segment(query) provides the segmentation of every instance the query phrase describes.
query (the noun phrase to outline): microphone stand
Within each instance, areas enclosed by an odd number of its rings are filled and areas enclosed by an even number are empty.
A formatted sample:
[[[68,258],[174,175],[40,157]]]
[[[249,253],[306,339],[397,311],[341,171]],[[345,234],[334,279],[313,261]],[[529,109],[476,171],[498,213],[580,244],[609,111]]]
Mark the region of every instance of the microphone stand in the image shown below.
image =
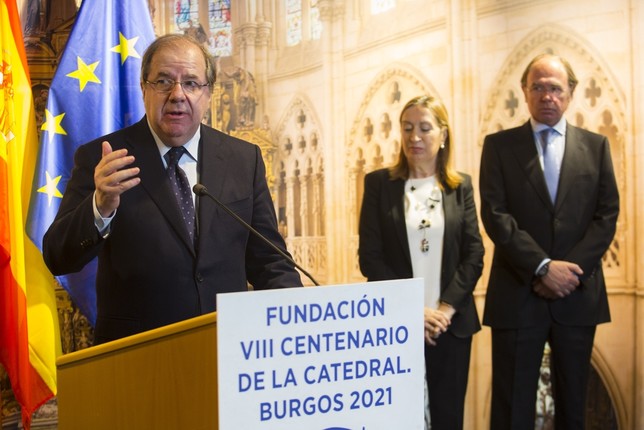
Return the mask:
[[[201,184],[195,184],[193,187],[193,192],[199,197],[204,196],[208,197],[216,203],[221,208],[231,216],[238,222],[268,245],[281,256],[304,274],[312,281],[315,286],[319,286],[319,283],[304,269],[282,250],[246,222],[229,208],[208,192],[207,188]]]

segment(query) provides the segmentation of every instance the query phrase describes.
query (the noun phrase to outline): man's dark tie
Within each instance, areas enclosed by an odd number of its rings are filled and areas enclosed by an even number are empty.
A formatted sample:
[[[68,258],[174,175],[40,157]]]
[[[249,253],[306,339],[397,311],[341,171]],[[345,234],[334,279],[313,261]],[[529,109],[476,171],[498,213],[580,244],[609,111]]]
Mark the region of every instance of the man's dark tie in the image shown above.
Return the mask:
[[[189,181],[184,171],[179,166],[179,161],[183,154],[187,152],[184,147],[172,147],[165,155],[167,166],[167,172],[178,204],[187,228],[189,234],[192,241],[194,241],[195,227],[195,211]]]
[[[556,199],[559,177],[559,169],[554,148],[554,144],[552,140],[552,135],[557,132],[549,127],[540,132],[541,144],[543,152],[544,168],[544,175],[552,203],[553,201],[553,205]]]

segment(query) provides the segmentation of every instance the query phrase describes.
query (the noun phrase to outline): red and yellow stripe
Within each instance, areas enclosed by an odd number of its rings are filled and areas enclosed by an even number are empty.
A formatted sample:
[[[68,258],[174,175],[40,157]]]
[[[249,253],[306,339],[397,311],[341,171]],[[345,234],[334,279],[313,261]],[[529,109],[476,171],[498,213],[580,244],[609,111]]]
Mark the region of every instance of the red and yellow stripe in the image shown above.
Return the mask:
[[[25,227],[38,146],[33,101],[19,17],[15,0],[0,0],[0,360],[9,375],[15,396],[22,408],[23,425],[29,430],[32,413],[41,405],[56,394],[56,373],[55,360],[61,352],[54,289],[54,280],[44,264],[40,252],[26,235]]]

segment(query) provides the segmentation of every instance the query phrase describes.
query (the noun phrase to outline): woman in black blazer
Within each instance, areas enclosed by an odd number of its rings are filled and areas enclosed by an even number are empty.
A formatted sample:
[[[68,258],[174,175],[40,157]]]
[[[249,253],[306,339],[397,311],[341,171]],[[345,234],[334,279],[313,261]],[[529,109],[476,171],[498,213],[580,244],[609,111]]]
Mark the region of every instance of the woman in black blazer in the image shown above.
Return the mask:
[[[482,272],[484,250],[479,230],[470,176],[455,171],[451,166],[452,144],[446,109],[441,102],[431,96],[419,96],[409,101],[402,110],[400,117],[401,149],[397,163],[392,167],[375,171],[366,175],[359,227],[359,262],[362,273],[370,281],[422,277],[425,282],[425,359],[432,430],[462,429],[464,406],[469,367],[472,335],[481,329],[472,293]]]

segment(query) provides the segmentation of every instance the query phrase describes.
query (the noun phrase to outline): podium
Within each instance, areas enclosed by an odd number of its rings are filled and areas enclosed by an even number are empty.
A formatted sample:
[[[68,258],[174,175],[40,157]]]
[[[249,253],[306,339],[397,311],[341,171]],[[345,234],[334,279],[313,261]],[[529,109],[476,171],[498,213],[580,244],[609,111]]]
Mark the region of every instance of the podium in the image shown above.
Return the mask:
[[[58,377],[58,417],[60,430],[82,430],[177,429],[206,430],[218,429],[217,357],[216,312],[61,356],[57,361]]]

